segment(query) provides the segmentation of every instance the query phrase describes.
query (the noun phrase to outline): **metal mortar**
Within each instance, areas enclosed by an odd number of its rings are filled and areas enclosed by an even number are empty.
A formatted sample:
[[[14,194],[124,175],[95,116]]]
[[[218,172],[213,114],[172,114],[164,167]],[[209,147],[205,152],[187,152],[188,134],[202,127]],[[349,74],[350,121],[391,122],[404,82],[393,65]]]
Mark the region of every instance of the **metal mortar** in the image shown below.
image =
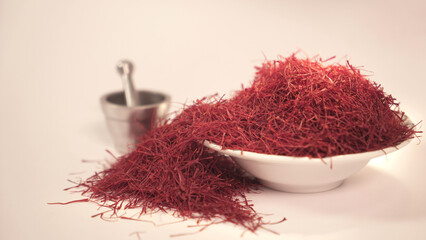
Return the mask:
[[[118,152],[124,154],[134,149],[135,145],[144,134],[152,128],[154,124],[160,124],[159,120],[164,117],[168,110],[170,102],[170,96],[162,93],[144,90],[136,91],[138,102],[133,106],[127,106],[125,95],[123,91],[109,93],[102,96],[101,99],[101,106],[106,118],[107,125],[114,141],[115,147]]]

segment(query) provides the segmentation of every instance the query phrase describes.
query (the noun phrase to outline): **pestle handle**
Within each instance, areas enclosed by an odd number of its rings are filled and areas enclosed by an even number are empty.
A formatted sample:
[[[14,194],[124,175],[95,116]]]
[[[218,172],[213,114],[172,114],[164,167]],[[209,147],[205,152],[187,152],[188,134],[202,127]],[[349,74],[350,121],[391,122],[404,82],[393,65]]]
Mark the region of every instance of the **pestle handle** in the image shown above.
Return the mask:
[[[131,76],[133,69],[133,65],[130,61],[126,60],[121,60],[117,65],[117,69],[119,73],[121,76],[124,93],[126,102],[126,105],[129,107],[137,106],[139,102],[137,93],[134,88],[133,83]]]

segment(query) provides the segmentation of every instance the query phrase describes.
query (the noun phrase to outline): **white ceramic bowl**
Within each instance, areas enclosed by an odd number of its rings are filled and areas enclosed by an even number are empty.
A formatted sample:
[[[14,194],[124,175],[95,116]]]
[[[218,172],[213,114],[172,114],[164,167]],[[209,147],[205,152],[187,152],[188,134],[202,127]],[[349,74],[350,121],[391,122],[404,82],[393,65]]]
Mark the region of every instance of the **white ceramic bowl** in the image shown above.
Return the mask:
[[[317,158],[297,157],[263,154],[245,151],[224,149],[220,146],[204,140],[204,145],[209,148],[230,156],[234,160],[244,169],[249,173],[258,178],[263,185],[276,190],[289,192],[304,193],[320,192],[330,190],[341,185],[345,179],[354,174],[361,169],[372,159],[390,153],[407,145],[412,139],[408,139],[395,147],[391,147],[380,150],[353,154],[338,155],[321,159]]]

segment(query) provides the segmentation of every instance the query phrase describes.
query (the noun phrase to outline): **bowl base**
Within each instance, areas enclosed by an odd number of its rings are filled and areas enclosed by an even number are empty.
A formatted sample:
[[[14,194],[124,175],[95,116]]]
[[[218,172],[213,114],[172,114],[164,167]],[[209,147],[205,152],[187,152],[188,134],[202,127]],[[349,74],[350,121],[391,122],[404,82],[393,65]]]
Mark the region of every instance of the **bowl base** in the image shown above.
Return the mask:
[[[335,182],[325,184],[317,185],[298,185],[284,184],[278,183],[262,180],[259,181],[265,186],[274,190],[283,191],[283,192],[300,193],[314,193],[327,191],[339,187],[343,182],[343,180],[342,180]]]

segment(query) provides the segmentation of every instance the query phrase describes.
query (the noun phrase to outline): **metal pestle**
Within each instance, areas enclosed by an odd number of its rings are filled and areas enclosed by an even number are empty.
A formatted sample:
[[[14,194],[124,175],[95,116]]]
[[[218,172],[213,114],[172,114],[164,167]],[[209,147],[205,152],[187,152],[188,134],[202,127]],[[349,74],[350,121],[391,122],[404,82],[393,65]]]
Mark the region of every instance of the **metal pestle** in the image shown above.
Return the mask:
[[[139,105],[139,102],[138,95],[134,88],[133,83],[131,76],[133,69],[133,65],[130,61],[126,60],[121,60],[117,65],[117,69],[121,77],[127,107],[134,107]]]

